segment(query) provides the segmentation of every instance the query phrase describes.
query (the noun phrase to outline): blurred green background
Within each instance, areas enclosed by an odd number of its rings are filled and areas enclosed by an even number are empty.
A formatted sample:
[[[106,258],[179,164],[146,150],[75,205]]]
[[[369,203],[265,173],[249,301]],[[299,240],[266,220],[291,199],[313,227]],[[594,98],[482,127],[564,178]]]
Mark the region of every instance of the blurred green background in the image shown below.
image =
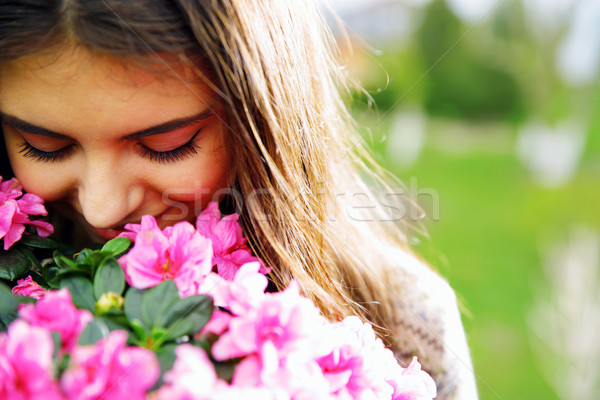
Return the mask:
[[[463,320],[470,345],[481,399],[598,399],[600,359],[600,313],[598,247],[600,220],[600,97],[597,80],[600,61],[600,2],[596,0],[400,0],[392,1],[332,1],[335,10],[347,24],[354,51],[345,55],[348,67],[369,95],[357,93],[352,108],[365,140],[380,162],[403,180],[437,192],[438,204],[425,198],[422,205],[428,215],[424,221],[430,236],[416,247],[447,278],[456,291],[464,308]]]

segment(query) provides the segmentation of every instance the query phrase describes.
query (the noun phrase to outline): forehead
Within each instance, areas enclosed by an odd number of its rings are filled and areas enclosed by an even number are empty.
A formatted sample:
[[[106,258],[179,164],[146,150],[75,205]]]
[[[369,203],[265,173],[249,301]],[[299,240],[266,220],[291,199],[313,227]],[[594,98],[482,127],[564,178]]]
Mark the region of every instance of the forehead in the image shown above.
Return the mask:
[[[69,135],[79,132],[95,132],[103,134],[125,133],[160,124],[173,119],[194,115],[208,108],[216,107],[216,97],[198,78],[192,79],[191,69],[183,65],[164,64],[157,69],[144,68],[123,62],[111,56],[94,54],[81,49],[53,54],[35,54],[17,59],[0,67],[0,111],[46,128]]]

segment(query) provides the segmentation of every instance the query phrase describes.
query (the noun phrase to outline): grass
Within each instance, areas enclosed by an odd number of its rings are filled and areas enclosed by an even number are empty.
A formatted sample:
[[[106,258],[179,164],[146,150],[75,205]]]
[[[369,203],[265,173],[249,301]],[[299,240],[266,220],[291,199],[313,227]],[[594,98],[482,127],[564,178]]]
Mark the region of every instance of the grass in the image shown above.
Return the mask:
[[[548,189],[537,186],[522,167],[514,154],[482,150],[453,155],[428,144],[417,164],[407,170],[394,172],[407,182],[412,177],[418,178],[418,187],[438,190],[440,203],[439,221],[425,221],[431,238],[418,246],[420,251],[449,281],[456,291],[468,316],[463,318],[472,354],[481,400],[504,399],[534,399],[553,400],[558,399],[549,385],[543,380],[531,348],[532,337],[527,321],[536,291],[544,281],[540,263],[540,242],[548,236],[559,235],[577,224],[600,230],[600,178],[596,166],[590,162],[583,165],[574,180],[564,187]],[[424,204],[425,209],[432,206]]]

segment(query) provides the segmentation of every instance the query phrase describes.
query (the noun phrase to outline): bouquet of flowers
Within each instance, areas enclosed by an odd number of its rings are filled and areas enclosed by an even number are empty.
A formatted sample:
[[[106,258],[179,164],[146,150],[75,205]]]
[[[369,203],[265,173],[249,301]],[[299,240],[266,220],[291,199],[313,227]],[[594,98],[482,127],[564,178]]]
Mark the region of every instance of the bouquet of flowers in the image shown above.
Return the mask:
[[[195,223],[181,222],[161,230],[152,216],[144,216],[139,224],[127,224],[126,232],[97,249],[84,249],[77,253],[50,237],[53,227],[35,216],[47,215],[42,200],[33,194],[24,194],[15,178],[4,182],[0,179],[0,235],[4,251],[0,251],[0,341],[0,399],[236,399],[242,396],[249,399],[432,399],[436,394],[435,384],[415,359],[407,368],[401,367],[369,325],[352,316],[334,323],[327,321],[310,301],[301,295],[299,285],[292,281],[287,289],[273,293],[266,292],[270,268],[250,253],[236,214],[222,217],[216,203],[210,203]]]

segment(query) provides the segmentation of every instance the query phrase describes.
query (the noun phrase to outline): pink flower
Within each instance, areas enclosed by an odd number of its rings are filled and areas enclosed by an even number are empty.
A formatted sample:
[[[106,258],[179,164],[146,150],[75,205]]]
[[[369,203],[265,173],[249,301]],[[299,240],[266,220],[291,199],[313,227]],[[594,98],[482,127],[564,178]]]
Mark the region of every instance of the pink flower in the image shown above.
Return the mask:
[[[47,215],[47,212],[43,204],[43,200],[38,196],[30,193],[25,193],[21,198],[17,200],[20,210],[24,213],[30,215]]]
[[[232,318],[228,329],[212,347],[213,357],[217,360],[223,360],[245,356],[255,357],[256,363],[260,368],[250,368],[244,369],[252,376],[236,375],[240,381],[252,382],[257,379],[267,386],[272,385],[277,376],[280,366],[284,364],[286,359],[291,357],[300,358],[309,362],[319,347],[316,341],[319,337],[318,333],[322,329],[324,321],[318,310],[310,301],[300,295],[298,285],[294,282],[283,292],[265,295],[265,299],[255,308],[241,316]]]
[[[267,368],[258,355],[252,355],[244,358],[235,369],[232,383],[232,387],[246,388],[253,387],[258,388],[262,387],[270,389],[272,393],[285,394],[288,398],[296,400],[326,400],[341,399],[343,398],[331,396],[328,382],[324,377],[320,368],[316,363],[301,352],[295,352],[282,359],[276,368]]]
[[[136,232],[134,247],[125,255],[120,258],[119,262],[123,268],[128,282],[131,286],[141,289],[155,286],[165,280],[172,279],[178,287],[181,296],[197,295],[199,287],[203,280],[212,270],[212,247],[210,241],[198,233],[189,222],[180,222],[161,231],[152,216],[143,216],[141,225],[127,225],[126,229]]]
[[[330,348],[329,353],[316,360],[329,384],[331,393],[341,398],[357,398],[390,399],[394,389],[385,380],[389,373],[389,368],[397,364],[392,352],[384,347],[383,343],[375,334],[370,324],[365,324],[357,317],[349,317],[338,323],[329,325],[323,338]]]
[[[182,344],[175,349],[177,358],[172,369],[164,375],[165,384],[157,392],[157,399],[162,400],[237,400],[241,398],[248,400],[290,400],[290,396],[281,388],[254,387],[244,386],[235,384],[231,385],[217,377],[214,366],[203,349],[189,344]]]
[[[0,177],[0,237],[4,242],[4,250],[8,250],[14,243],[20,240],[25,230],[25,225],[28,224],[35,227],[39,236],[49,236],[53,231],[53,227],[49,223],[39,220],[30,220],[29,215],[47,215],[47,212],[43,205],[43,201],[39,196],[32,194],[22,194],[21,186],[15,178],[2,182],[2,177]]]
[[[222,311],[216,308],[213,312],[209,321],[201,330],[194,335],[194,340],[201,341],[206,334],[210,333],[220,335],[229,328],[229,324],[233,316],[227,312]]]
[[[18,209],[16,201],[12,200],[2,200],[3,194],[4,193],[0,192],[0,201],[2,202],[0,205],[0,239],[4,238],[4,250],[8,250],[14,243],[20,239],[25,229],[25,225],[13,223],[13,219]]]
[[[199,232],[206,237],[211,239],[214,253],[213,265],[217,265],[217,270],[219,275],[228,280],[233,280],[236,271],[243,265],[250,262],[260,262],[261,266],[260,271],[263,275],[270,272],[271,268],[265,266],[263,262],[258,258],[253,256],[246,243],[240,224],[238,222],[239,214],[232,214],[221,218],[221,214],[217,202],[210,202],[203,212],[198,217],[196,223],[196,227]]]
[[[149,350],[137,347],[126,347],[127,332],[117,330],[111,332],[109,336],[102,339],[93,346],[76,347],[72,353],[70,365],[61,378],[60,385],[67,399],[90,400],[96,399],[111,400],[141,400],[146,398],[146,392],[157,382],[160,372],[160,368],[155,355]]]
[[[118,237],[123,237],[128,238],[134,242],[140,232],[145,231],[160,230],[156,221],[154,217],[150,216],[143,216],[140,224],[135,224],[131,223],[125,225],[125,229],[129,231],[124,232],[118,235]]]
[[[26,304],[19,312],[19,316],[34,326],[38,326],[59,333],[61,338],[61,350],[68,352],[74,348],[77,342],[79,335],[85,327],[93,318],[92,314],[86,310],[80,310],[75,307],[72,302],[70,292],[65,288],[58,291],[47,291],[45,295],[35,304]]]
[[[232,280],[226,280],[219,275],[212,273],[206,277],[199,290],[200,293],[209,295],[213,298],[215,306],[226,308],[229,311],[235,315],[242,315],[255,308],[263,301],[265,296],[264,292],[268,284],[267,278],[263,274],[259,273],[260,265],[257,261],[241,266]]]
[[[8,327],[8,333],[0,333],[0,398],[4,399],[25,400],[58,400],[62,398],[57,385],[53,378],[52,358],[54,347],[50,332],[42,328],[33,326],[22,320],[17,320]]]
[[[42,287],[29,276],[27,278],[18,280],[17,285],[12,288],[12,293],[16,295],[31,297],[37,299],[41,299],[45,294],[48,291]]]
[[[329,383],[331,393],[338,398],[350,399],[359,398],[403,400],[430,400],[436,396],[435,384],[431,377],[425,372],[420,370],[420,366],[415,358],[407,369],[400,367],[390,349],[385,348],[381,339],[377,338],[370,324],[364,323],[357,317],[346,317],[342,322],[329,325],[322,340],[329,341],[330,351],[327,355],[316,359],[325,377]]]
[[[210,273],[204,280],[199,289],[199,294],[206,294],[212,296],[215,307],[223,307],[230,312],[225,312],[217,309],[213,312],[210,320],[199,333],[200,337],[207,333],[221,334],[229,327],[229,323],[234,316],[239,315],[243,315],[254,309],[261,303],[265,296],[264,292],[268,283],[267,278],[262,274],[258,272],[260,267],[259,263],[256,262],[243,265],[236,273],[233,281],[229,281],[214,273]]]
[[[5,181],[3,181],[0,175],[0,193],[0,197],[3,201],[8,200],[14,200],[21,196],[22,196],[22,188],[17,179],[15,178]]]
[[[437,392],[435,383],[429,374],[422,370],[415,356],[410,365],[406,368],[398,367],[399,371],[393,379],[387,381],[395,389],[391,400],[431,400],[436,397]]]
[[[217,382],[217,376],[213,365],[204,350],[190,344],[183,344],[176,347],[175,352],[177,357],[172,369],[164,375],[165,385],[160,388],[157,394],[159,399],[179,400],[190,399],[210,399]]]
[[[291,396],[283,390],[275,388],[259,387],[238,387],[234,385],[219,384],[216,388],[215,392],[206,400],[237,400],[241,399],[248,400],[291,400]],[[317,399],[310,399],[313,400],[319,400]]]

